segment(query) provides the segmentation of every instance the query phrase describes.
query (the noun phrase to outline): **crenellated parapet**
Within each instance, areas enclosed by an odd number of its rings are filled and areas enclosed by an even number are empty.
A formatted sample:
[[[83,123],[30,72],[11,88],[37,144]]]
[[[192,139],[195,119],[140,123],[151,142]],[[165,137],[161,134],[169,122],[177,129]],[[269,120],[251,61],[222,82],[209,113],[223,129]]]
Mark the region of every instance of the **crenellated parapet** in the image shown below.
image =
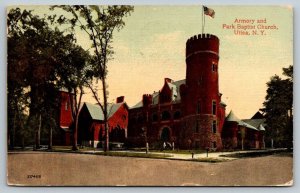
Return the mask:
[[[198,34],[200,35],[196,35],[188,39],[186,43],[186,59],[195,54],[204,53],[209,53],[214,55],[217,57],[219,57],[219,39],[217,36],[210,34]]]

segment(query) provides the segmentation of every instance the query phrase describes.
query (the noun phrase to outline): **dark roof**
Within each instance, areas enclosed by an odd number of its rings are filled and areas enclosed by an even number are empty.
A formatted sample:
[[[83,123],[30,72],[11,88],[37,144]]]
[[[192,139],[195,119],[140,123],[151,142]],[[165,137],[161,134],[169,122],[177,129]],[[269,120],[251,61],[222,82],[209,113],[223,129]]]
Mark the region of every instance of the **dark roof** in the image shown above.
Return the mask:
[[[256,115],[252,115],[254,116],[250,119],[263,119],[264,117],[264,116],[261,112],[257,111],[255,114]]]

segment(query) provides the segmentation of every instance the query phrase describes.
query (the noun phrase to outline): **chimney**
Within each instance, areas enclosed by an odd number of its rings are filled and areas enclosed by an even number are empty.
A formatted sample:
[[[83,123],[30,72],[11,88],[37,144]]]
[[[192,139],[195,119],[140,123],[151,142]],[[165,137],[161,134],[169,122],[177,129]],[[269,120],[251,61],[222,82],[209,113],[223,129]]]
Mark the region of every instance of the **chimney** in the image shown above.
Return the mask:
[[[116,103],[120,103],[124,102],[124,96],[119,96],[118,98],[117,96]]]
[[[173,80],[169,78],[165,78],[165,82],[171,83],[172,81]]]
[[[152,95],[146,94],[144,94],[143,96],[142,103],[143,101],[143,106],[146,107],[147,107],[152,104]]]

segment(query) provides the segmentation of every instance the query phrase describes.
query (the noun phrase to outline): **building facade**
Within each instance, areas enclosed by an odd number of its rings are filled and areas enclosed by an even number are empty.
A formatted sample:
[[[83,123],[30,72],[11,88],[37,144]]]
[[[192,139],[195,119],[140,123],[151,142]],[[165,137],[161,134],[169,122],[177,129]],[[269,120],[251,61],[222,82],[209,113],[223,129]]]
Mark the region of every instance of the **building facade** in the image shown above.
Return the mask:
[[[104,147],[105,135],[104,114],[99,105],[87,103],[85,102],[82,107],[80,111],[78,123],[78,143],[84,146],[97,147]],[[127,137],[128,117],[128,107],[125,102],[121,101],[114,104],[108,104],[108,118],[109,138],[109,142],[115,142],[124,143]]]
[[[78,122],[78,144],[84,146],[97,147],[101,147],[105,139],[104,118],[103,112],[99,105],[83,102],[80,108]],[[128,117],[128,106],[124,100],[124,96],[116,98],[116,103],[108,104],[108,116],[109,138],[110,142],[119,142],[124,143],[127,137]],[[60,100],[59,117],[58,124],[60,129],[56,137],[56,145],[72,145],[72,132],[74,125],[74,121],[72,115],[72,107],[70,99],[73,99],[73,95],[70,96],[68,92],[64,90],[60,90]]]
[[[154,147],[157,144],[164,142],[175,145],[175,147],[186,149],[223,149],[223,141],[222,134],[224,129],[226,138],[234,138],[236,133],[231,133],[224,128],[230,124],[224,124],[226,120],[225,113],[226,105],[221,99],[222,95],[219,90],[219,41],[218,37],[210,34],[200,34],[187,40],[186,45],[186,76],[184,80],[174,81],[169,78],[165,78],[162,89],[152,94],[144,94],[141,101],[129,109],[129,114],[128,139],[130,144],[138,146],[147,142]],[[255,144],[262,144],[257,142],[260,138],[250,132],[253,128],[250,124],[246,124],[245,128],[250,129],[247,135]],[[234,148],[240,147],[237,145],[230,146]],[[241,121],[237,124],[245,123]],[[255,148],[262,147],[256,145]]]

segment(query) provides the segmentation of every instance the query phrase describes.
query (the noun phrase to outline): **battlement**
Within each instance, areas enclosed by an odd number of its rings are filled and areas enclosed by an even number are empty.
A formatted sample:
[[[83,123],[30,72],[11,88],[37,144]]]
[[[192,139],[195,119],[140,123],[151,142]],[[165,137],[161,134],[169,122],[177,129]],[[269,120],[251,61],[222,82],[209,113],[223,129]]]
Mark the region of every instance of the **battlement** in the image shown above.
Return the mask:
[[[217,36],[210,34],[197,34],[199,35],[195,35],[187,40],[187,44],[191,41],[193,41],[201,39],[210,39],[219,41],[219,38]]]
[[[211,53],[218,56],[219,52],[219,39],[217,36],[210,34],[198,34],[188,39],[186,43],[186,56],[187,58],[192,55],[192,54],[201,52],[204,53]]]

